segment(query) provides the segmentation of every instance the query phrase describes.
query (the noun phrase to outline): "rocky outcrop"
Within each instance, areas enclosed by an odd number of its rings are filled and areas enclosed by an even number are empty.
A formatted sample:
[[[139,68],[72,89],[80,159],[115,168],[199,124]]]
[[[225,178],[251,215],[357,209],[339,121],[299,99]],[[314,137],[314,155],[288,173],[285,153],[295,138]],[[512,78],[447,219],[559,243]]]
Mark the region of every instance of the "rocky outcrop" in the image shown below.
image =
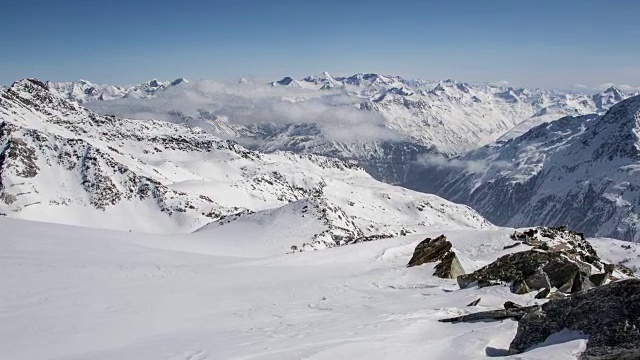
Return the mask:
[[[531,309],[520,319],[516,336],[510,345],[509,354],[518,354],[537,344],[544,342],[547,337],[564,329],[583,333],[589,337],[586,350],[582,355],[580,359],[640,359],[640,279],[628,279],[598,287],[587,291],[574,294],[564,299],[552,300],[538,308]]]
[[[436,265],[434,275],[438,277],[443,278],[456,279],[457,277],[465,274],[464,268],[462,266],[455,252],[449,251],[442,261]]]
[[[414,250],[413,256],[412,257],[406,267],[411,267],[443,260],[450,251],[452,247],[451,241],[450,243],[443,234],[434,239],[430,238],[427,238],[419,243]]]
[[[464,274],[464,270],[454,251],[452,251],[452,245],[443,234],[434,239],[428,238],[419,243],[415,249],[412,257],[407,265],[409,267],[418,266],[427,263],[439,262],[435,267],[434,275],[443,278],[447,278],[454,279]]]
[[[440,319],[439,322],[450,323],[484,321],[497,321],[507,319],[512,319],[519,320],[530,312],[536,310],[540,307],[538,305],[528,306],[526,307],[520,306],[511,302],[505,302],[504,309],[495,310],[479,312],[460,316],[451,318]]]
[[[457,280],[460,287],[465,288],[475,284],[497,281],[510,284],[512,292],[519,294],[527,293],[531,291],[555,288],[562,293],[573,293],[604,284],[609,278],[613,270],[612,266],[602,262],[593,248],[584,238],[582,234],[568,230],[566,227],[550,228],[541,227],[513,234],[511,238],[530,246],[531,250],[504,255],[492,263],[472,273],[459,276]],[[549,293],[545,291],[540,294]]]

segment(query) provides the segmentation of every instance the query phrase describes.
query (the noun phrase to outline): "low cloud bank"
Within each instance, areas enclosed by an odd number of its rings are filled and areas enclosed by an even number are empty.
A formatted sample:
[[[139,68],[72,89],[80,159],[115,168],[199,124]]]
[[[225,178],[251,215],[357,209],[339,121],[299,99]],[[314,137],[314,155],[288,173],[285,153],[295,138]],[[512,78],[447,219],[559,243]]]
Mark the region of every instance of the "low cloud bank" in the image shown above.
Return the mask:
[[[428,167],[429,166],[433,166],[441,168],[456,169],[465,171],[471,173],[483,172],[490,168],[497,170],[505,170],[513,168],[513,165],[507,162],[503,161],[470,160],[455,158],[448,158],[442,155],[434,154],[424,154],[417,159],[417,163],[422,166]]]
[[[174,122],[184,122],[185,116],[197,120],[203,112],[212,117],[224,118],[231,125],[247,126],[266,123],[281,124],[316,124],[327,140],[341,142],[387,140],[401,140],[402,136],[385,126],[384,118],[376,112],[360,110],[358,106],[360,99],[343,93],[338,90],[330,91],[305,90],[271,86],[267,84],[230,84],[212,81],[198,81],[173,87],[157,93],[155,97],[146,99],[128,98],[93,102],[85,105],[102,114],[111,114],[134,119],[153,119]]]

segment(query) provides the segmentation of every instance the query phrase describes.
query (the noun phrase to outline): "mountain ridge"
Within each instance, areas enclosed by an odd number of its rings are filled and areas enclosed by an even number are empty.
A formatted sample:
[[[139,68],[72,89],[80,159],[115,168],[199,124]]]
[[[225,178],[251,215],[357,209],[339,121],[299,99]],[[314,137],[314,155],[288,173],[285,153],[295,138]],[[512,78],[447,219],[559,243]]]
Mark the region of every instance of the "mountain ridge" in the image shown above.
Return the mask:
[[[435,226],[484,228],[492,226],[470,209],[433,196],[391,186],[374,180],[355,164],[311,154],[296,154],[278,151],[265,154],[246,149],[234,141],[220,139],[196,127],[154,120],[132,120],[109,115],[103,116],[65,99],[37,79],[20,80],[0,93],[0,211],[10,217],[97,227],[158,233],[188,232],[225,219],[243,219],[251,213],[276,209],[308,198],[318,210],[320,229],[310,237],[297,239],[297,246],[307,249],[337,246],[365,236],[390,236]]]

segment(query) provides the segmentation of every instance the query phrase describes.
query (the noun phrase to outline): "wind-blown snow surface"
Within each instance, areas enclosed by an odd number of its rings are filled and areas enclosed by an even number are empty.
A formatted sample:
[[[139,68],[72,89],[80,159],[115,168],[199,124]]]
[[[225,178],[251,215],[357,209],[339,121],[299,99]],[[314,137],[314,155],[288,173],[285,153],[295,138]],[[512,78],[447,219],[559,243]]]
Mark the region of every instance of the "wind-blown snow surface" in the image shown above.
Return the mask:
[[[264,154],[248,150],[231,141],[222,140],[200,129],[161,121],[123,119],[112,116],[101,116],[61,97],[37,80],[21,80],[0,94],[0,213],[17,218],[105,228],[160,233],[190,232],[209,224],[202,232],[224,232],[235,221],[260,223],[305,217],[309,224],[301,234],[290,244],[281,244],[280,253],[287,252],[292,244],[300,247],[309,242],[315,248],[366,240],[371,236],[387,236],[433,228],[480,228],[492,226],[470,208],[451,203],[436,196],[416,192],[378,182],[357,165],[315,155],[280,152]]]
[[[533,294],[521,296],[509,293],[508,287],[457,290],[455,281],[432,277],[433,265],[405,268],[416,244],[426,236],[440,235],[439,231],[318,251],[269,256],[262,243],[247,240],[244,245],[251,257],[227,252],[228,237],[201,237],[198,233],[174,236],[144,235],[0,218],[0,358],[17,360],[36,359],[134,359],[138,360],[227,359],[482,359],[503,353],[516,332],[517,324],[513,321],[465,324],[443,324],[436,320],[469,312],[499,308],[506,299],[525,304],[534,304]],[[498,256],[515,250],[503,250],[513,229],[445,231],[468,271],[492,261]],[[567,342],[554,343],[551,338],[545,346],[518,355],[518,359],[573,359],[585,345],[585,339],[574,339]],[[633,255],[626,265],[638,265],[635,249],[622,248],[619,241],[603,239],[596,248],[605,260],[616,261]],[[483,299],[478,307],[465,307],[479,296]]]
[[[422,189],[439,195],[451,200],[468,204],[495,223],[506,226],[524,226],[532,224],[551,225],[566,224],[591,236],[604,236],[640,242],[640,193],[638,186],[640,163],[640,96],[635,96],[616,104],[603,116],[568,117],[535,127],[519,137],[487,146],[457,157],[450,161],[430,164],[426,162],[424,171],[432,181],[422,183]]]

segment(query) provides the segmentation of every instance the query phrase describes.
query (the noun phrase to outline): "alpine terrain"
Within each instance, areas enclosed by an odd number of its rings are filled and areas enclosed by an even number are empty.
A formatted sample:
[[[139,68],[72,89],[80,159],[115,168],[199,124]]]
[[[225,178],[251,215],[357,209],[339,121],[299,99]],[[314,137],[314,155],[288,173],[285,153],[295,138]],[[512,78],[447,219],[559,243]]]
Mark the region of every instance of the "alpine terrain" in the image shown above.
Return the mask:
[[[496,224],[507,226],[524,226],[528,224],[560,225],[567,224],[592,236],[604,236],[639,242],[640,238],[640,189],[638,183],[640,164],[640,96],[634,96],[615,105],[604,115],[570,116],[534,127],[519,137],[497,142],[456,157],[446,162],[424,166],[424,175],[429,181],[416,182],[412,185],[454,201],[468,204]]]
[[[268,240],[281,242],[278,252],[308,246],[315,248],[415,232],[432,228],[484,228],[492,226],[470,208],[451,203],[438,197],[384,184],[373,179],[361,168],[354,164],[314,155],[279,152],[264,154],[248,150],[232,141],[220,139],[200,129],[162,121],[125,119],[99,115],[61,97],[44,83],[34,79],[20,80],[0,94],[0,213],[9,217],[103,228],[160,233],[191,232],[197,230],[204,233],[226,233],[238,223],[271,224],[274,230],[288,232],[301,231],[295,235]],[[301,218],[307,225],[292,229],[287,223]],[[258,231],[254,236],[266,236]]]

